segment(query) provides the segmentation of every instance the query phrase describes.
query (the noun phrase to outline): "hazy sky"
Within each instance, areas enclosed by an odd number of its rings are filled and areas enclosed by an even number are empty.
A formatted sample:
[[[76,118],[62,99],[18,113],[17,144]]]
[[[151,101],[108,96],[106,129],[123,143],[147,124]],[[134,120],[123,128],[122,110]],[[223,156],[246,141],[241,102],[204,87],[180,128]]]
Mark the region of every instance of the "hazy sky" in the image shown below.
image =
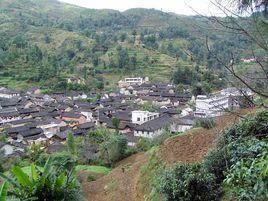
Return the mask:
[[[124,11],[130,8],[153,8],[164,11],[169,12],[173,12],[179,14],[190,15],[194,15],[196,14],[190,7],[199,12],[203,14],[212,15],[220,15],[219,11],[210,1],[212,0],[59,0],[61,1],[89,8],[103,9],[104,8],[113,9],[117,10]]]

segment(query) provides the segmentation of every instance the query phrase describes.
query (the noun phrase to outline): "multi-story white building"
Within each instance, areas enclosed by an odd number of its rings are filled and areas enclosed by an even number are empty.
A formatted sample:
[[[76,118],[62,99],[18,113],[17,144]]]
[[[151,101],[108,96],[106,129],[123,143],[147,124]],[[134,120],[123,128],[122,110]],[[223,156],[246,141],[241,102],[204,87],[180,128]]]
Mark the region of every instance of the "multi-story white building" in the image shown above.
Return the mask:
[[[141,125],[142,124],[146,122],[154,119],[158,117],[159,117],[159,113],[146,111],[136,110],[137,111],[132,111],[132,123]]]
[[[247,96],[246,100],[247,99],[252,99],[253,95],[252,91],[246,88],[242,89],[238,89],[234,87],[230,87],[222,90],[220,92],[213,94],[209,97],[204,95],[198,95],[196,99],[196,107],[195,116],[198,117],[214,117],[222,115],[226,110],[231,110],[237,108],[238,108],[242,105],[243,105],[243,100],[240,98]],[[246,102],[244,104],[248,106],[251,105]]]
[[[124,80],[120,80],[118,83],[118,84],[120,88],[129,86],[138,85],[143,85],[141,84],[145,83],[149,81],[149,78],[148,77],[142,78],[144,77],[131,77],[129,78],[125,78]]]
[[[210,97],[208,97],[204,95],[198,95],[196,99],[196,107],[195,116],[197,117],[201,117],[205,118],[208,117],[214,117],[222,115],[224,112],[224,111],[229,109],[231,105],[231,99],[229,96],[217,95]]]

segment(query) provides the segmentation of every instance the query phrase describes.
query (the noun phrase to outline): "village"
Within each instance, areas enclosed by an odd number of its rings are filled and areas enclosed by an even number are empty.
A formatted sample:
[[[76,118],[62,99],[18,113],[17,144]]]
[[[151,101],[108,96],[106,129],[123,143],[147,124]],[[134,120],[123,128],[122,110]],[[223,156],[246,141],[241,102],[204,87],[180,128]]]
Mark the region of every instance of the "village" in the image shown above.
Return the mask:
[[[127,136],[129,146],[135,147],[140,138],[146,138],[153,139],[159,136],[166,131],[175,134],[180,133],[192,128],[195,124],[196,120],[202,118],[212,118],[223,115],[225,112],[232,111],[245,106],[244,95],[249,99],[253,99],[253,93],[249,90],[245,89],[227,88],[209,95],[199,95],[195,97],[188,91],[178,92],[172,84],[156,84],[150,83],[149,78],[137,77],[133,78],[126,78],[118,82],[118,90],[112,93],[105,93],[96,98],[97,94],[95,93],[86,94],[82,92],[59,92],[48,95],[42,94],[40,89],[35,87],[22,94],[13,90],[2,87],[0,89],[0,125],[1,137],[5,136],[6,142],[0,142],[0,150],[4,151],[5,155],[10,157],[23,154],[25,148],[32,144],[39,144],[49,152],[54,149],[60,145],[65,143],[68,133],[72,133],[75,136],[82,136],[87,135],[90,131],[101,128],[119,132]]]

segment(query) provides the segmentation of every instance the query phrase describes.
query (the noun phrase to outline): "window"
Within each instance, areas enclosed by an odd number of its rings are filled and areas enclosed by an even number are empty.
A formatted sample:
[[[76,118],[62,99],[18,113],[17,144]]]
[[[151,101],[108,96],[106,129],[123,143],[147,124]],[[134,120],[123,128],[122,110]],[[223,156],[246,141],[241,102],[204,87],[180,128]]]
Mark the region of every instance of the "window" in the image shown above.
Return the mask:
[[[137,121],[140,121],[140,118],[138,116]]]

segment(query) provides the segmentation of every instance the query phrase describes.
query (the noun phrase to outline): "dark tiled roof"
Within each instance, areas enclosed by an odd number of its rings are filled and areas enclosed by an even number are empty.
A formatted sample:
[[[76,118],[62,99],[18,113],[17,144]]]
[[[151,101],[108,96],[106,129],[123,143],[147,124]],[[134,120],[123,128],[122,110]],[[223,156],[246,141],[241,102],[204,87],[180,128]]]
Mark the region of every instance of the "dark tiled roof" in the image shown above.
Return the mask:
[[[40,128],[31,128],[33,129],[24,130],[26,131],[19,132],[19,134],[26,138],[29,137],[42,134],[43,132],[44,131]]]
[[[84,129],[82,130],[86,129],[84,130],[90,129],[95,127],[95,124],[92,122],[86,122],[88,123],[84,123],[77,126],[79,130],[80,129]]]
[[[14,125],[18,125],[22,124],[31,123],[35,121],[34,119],[30,118],[26,119],[22,119],[13,121],[8,124]]]
[[[13,134],[17,134],[21,132],[29,130],[29,126],[19,126],[17,127],[9,128],[5,130],[8,135]]]
[[[66,146],[61,143],[57,141],[55,141],[55,142],[49,145],[46,150],[47,153],[52,153],[59,152],[65,150]]]
[[[25,109],[20,109],[19,112],[21,114],[28,114],[35,113],[39,112],[39,109],[37,108],[27,108]]]
[[[194,120],[193,120],[189,118],[173,118],[172,121],[173,122],[180,125],[187,125],[192,126],[194,124]]]
[[[63,131],[56,134],[55,136],[59,137],[60,139],[65,140],[67,138],[68,134],[69,133],[73,131],[69,129],[64,131]]]
[[[135,130],[140,131],[156,131],[156,130],[164,128],[164,127],[169,125],[171,123],[171,119],[169,115],[166,114],[150,121],[144,123],[136,127]]]
[[[37,135],[27,136],[23,138],[26,140],[36,140],[40,138],[45,138],[47,137],[43,134],[35,134]]]
[[[73,118],[79,118],[83,115],[82,114],[71,112],[66,112],[62,114],[62,117]]]

